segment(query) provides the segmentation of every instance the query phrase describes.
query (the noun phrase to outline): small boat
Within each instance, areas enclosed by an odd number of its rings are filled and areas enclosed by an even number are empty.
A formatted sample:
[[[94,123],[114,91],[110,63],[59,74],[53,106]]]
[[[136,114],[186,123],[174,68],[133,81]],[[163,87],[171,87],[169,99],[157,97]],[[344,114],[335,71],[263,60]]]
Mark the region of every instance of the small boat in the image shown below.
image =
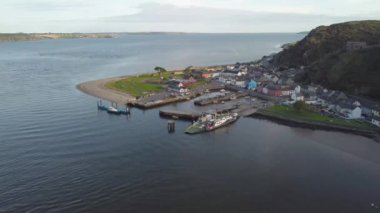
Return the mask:
[[[120,110],[119,110],[116,108],[111,106],[107,108],[107,112],[111,114],[121,114]]]
[[[99,110],[101,110],[106,111],[111,114],[116,114],[120,115],[118,114],[130,115],[130,110],[128,106],[126,106],[125,110],[123,110],[113,106],[109,106],[103,105],[101,100],[97,102],[98,111]]]
[[[195,122],[187,128],[186,127],[185,133],[190,134],[196,134],[204,132],[212,131],[216,129],[227,125],[232,123],[236,121],[239,117],[237,113],[226,113],[224,114],[220,113],[216,113],[214,114],[204,114]]]

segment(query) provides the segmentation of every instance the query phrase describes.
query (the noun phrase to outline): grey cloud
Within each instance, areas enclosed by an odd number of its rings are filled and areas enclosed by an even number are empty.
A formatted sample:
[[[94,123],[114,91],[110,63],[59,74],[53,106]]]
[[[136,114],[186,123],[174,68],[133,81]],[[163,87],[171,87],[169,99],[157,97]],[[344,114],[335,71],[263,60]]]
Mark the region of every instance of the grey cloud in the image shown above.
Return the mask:
[[[173,5],[165,4],[149,3],[151,4],[144,4],[140,6],[140,12],[132,15],[118,16],[102,18],[101,21],[108,22],[130,24],[138,24],[136,23],[157,25],[164,24],[178,25],[187,25],[192,28],[196,27],[191,31],[197,31],[197,26],[203,26],[198,28],[204,30],[204,26],[208,25],[211,32],[214,28],[219,31],[221,30],[226,32],[233,31],[238,31],[238,27],[246,27],[240,31],[243,31],[254,26],[261,28],[257,30],[272,31],[286,31],[311,29],[316,26],[356,19],[352,17],[338,17],[314,14],[296,14],[278,13],[258,12],[243,10],[238,10],[220,9],[200,7],[178,7]],[[179,28],[184,28],[183,26]]]
[[[37,11],[44,12],[53,11],[66,10],[81,7],[85,7],[89,5],[81,1],[73,1],[69,2],[65,1],[65,2],[42,0],[30,0],[32,1],[24,2],[25,1],[19,2],[14,2],[6,4],[5,6],[9,8],[20,10]]]

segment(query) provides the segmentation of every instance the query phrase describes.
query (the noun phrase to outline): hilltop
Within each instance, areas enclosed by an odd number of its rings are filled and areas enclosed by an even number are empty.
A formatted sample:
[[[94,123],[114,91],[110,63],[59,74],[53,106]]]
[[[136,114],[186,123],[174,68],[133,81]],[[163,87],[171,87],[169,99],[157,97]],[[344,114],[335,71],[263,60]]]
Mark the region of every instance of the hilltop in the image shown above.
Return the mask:
[[[369,96],[380,100],[380,64],[378,63],[380,60],[380,21],[355,21],[325,26],[321,26],[314,29],[302,40],[294,44],[285,46],[284,50],[275,56],[274,61],[277,66],[282,67],[305,67],[305,74],[298,76],[298,80],[309,83],[312,82],[321,84],[329,88],[343,90],[353,94]],[[360,48],[347,48],[348,42],[360,42]]]

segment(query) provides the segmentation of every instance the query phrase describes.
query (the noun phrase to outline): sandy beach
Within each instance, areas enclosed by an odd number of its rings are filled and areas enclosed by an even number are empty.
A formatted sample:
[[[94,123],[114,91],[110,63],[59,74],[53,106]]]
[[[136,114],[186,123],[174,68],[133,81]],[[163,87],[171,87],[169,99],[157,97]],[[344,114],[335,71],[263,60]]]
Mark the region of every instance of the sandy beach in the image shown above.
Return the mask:
[[[135,97],[132,96],[126,93],[106,88],[105,84],[109,82],[120,80],[126,77],[127,76],[121,76],[119,77],[115,77],[97,80],[85,82],[77,85],[77,88],[81,91],[92,96],[105,100],[106,100],[117,103],[120,105],[123,105],[127,103],[135,100]]]

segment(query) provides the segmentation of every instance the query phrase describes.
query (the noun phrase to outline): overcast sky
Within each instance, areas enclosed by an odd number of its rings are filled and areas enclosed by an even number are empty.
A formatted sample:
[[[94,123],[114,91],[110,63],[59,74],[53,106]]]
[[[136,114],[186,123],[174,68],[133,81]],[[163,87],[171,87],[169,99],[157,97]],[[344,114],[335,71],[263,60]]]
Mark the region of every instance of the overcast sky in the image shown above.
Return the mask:
[[[4,33],[11,32],[132,32],[155,31],[190,32],[296,32],[309,30],[317,26],[353,20],[380,19],[380,0],[270,0],[0,0],[0,32]]]

